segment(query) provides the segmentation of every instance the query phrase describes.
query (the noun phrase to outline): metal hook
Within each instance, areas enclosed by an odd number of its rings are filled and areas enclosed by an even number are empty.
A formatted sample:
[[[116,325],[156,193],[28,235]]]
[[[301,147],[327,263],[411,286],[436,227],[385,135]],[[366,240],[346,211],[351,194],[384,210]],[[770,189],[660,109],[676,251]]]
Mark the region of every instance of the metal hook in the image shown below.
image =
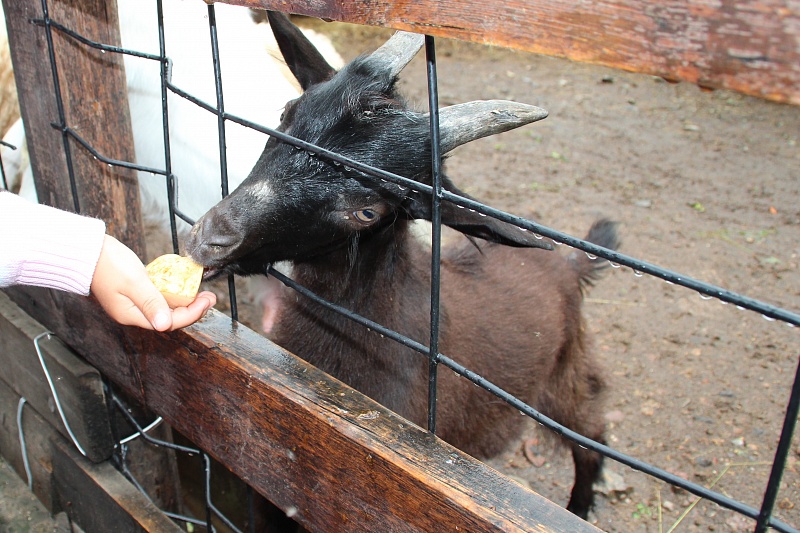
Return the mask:
[[[27,448],[22,423],[22,416],[23,408],[27,400],[23,397],[21,397],[18,404],[17,415],[16,419],[18,427],[19,438],[24,468],[26,473],[29,490],[33,491],[33,480],[28,457],[27,452]]]
[[[87,458],[87,454],[77,440],[66,418],[57,392],[46,364],[40,347],[39,342],[42,337],[49,339],[55,336],[52,332],[46,331],[36,336],[33,340],[34,345],[42,368],[49,386],[61,420],[65,427],[74,445],[83,456]]]
[[[160,425],[163,420],[162,417],[159,416],[150,424],[146,427],[140,430],[121,440],[120,439],[119,445],[121,446],[126,444],[132,440],[150,431],[159,425]]]

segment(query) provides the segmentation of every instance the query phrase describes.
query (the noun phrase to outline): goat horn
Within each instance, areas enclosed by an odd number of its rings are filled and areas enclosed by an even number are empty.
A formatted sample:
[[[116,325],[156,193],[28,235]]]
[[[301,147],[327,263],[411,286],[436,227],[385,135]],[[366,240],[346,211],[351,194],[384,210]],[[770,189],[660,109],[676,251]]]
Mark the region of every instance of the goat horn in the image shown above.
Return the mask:
[[[534,106],[510,101],[497,100],[467,102],[439,109],[440,149],[442,154],[446,153],[461,145],[477,139],[504,132],[547,117],[547,110]]]
[[[371,54],[370,61],[374,62],[382,68],[389,70],[391,77],[396,77],[409,62],[413,59],[424,44],[424,35],[400,31],[392,35],[389,40]]]

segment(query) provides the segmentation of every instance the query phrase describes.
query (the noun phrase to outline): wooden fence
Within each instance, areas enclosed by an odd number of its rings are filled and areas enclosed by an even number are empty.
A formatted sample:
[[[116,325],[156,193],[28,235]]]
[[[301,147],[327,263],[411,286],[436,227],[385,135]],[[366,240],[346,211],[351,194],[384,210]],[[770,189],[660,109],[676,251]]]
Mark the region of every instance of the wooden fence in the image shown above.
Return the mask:
[[[96,413],[101,398],[100,374],[166,421],[262,494],[311,530],[370,531],[431,531],[443,528],[459,531],[589,531],[595,528],[430,435],[215,310],[206,320],[179,332],[163,334],[122,327],[110,321],[93,300],[37,288],[16,288],[6,291],[12,301],[0,301],[3,361],[14,360],[22,345],[31,345],[37,329],[50,331],[101,373],[74,359],[67,365],[75,379],[71,418]],[[783,102],[800,103],[800,50],[797,43],[800,14],[786,1],[754,1],[698,6],[685,0],[631,2],[627,0],[579,3],[512,1],[497,5],[471,1],[369,2],[233,0],[228,3],[281,10],[335,20],[390,27],[507,46],[732,89]],[[44,17],[42,0],[3,0],[20,100],[39,197],[45,203],[105,219],[110,232],[139,253],[144,250],[135,174],[124,168],[99,164],[60,129],[65,124],[78,125],[80,135],[108,158],[134,160],[121,57],[82,46],[54,31],[55,69],[51,68],[46,34],[30,23]],[[89,38],[112,45],[120,43],[114,0],[49,0],[49,16]],[[37,484],[47,485],[51,475],[62,489],[73,478],[91,479],[97,467],[76,454],[62,439],[48,433],[42,440]],[[148,501],[141,501],[133,508],[117,505],[133,530],[170,530],[171,522],[152,517]],[[95,442],[89,460],[104,461],[112,445],[97,419],[85,418],[78,441]],[[46,389],[34,407],[48,425],[64,432],[48,409]],[[32,394],[23,379],[17,389],[0,389],[8,398]],[[70,187],[65,148],[68,144],[77,184]],[[55,104],[55,72],[64,105]],[[69,499],[76,517],[82,505]],[[63,499],[58,490],[45,493]]]

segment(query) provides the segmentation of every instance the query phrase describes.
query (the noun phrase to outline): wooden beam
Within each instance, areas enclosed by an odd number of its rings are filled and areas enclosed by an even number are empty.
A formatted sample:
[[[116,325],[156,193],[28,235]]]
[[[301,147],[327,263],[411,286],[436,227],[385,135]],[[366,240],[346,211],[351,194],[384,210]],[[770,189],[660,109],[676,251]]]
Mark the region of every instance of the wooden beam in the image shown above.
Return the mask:
[[[402,530],[434,531],[446,524],[453,531],[597,531],[591,525],[450,446],[218,312],[212,311],[204,321],[178,332],[162,334],[114,325],[90,300],[54,291],[16,288],[10,291],[13,299],[118,384],[265,496],[311,530],[379,531]]]
[[[141,532],[156,533],[179,533],[183,530],[168,518],[130,482],[108,462],[93,464],[84,459],[69,443],[60,438],[52,441],[53,467],[53,485],[61,506],[75,523],[88,532],[102,532],[121,531],[133,533]]]
[[[80,359],[56,337],[39,340],[39,344],[46,367],[49,372],[67,421],[77,441],[92,462],[100,462],[110,458],[115,448],[101,376],[98,371]],[[0,338],[4,339],[0,351],[0,367],[4,368],[0,379],[28,402],[30,408],[34,409],[66,438],[71,438],[60,417],[34,345],[34,339],[48,330],[20,310],[5,294],[0,293]]]
[[[220,0],[226,3],[269,9],[352,23],[385,27],[512,48],[696,83],[706,87],[725,88],[779,102],[800,104],[800,8],[791,0],[753,0],[697,3],[690,0],[602,0],[590,2],[511,0],[496,3],[473,0],[420,0],[413,2],[386,0],[355,1],[325,0],[310,2],[303,0]]]

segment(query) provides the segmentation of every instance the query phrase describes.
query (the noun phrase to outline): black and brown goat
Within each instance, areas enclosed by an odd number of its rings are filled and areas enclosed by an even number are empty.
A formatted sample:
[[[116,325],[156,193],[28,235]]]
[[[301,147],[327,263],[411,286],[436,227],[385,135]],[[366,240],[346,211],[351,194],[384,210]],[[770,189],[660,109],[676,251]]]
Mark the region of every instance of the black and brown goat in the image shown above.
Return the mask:
[[[410,233],[410,220],[431,218],[430,195],[364,175],[272,138],[246,181],[195,224],[186,251],[212,271],[249,275],[263,273],[268,265],[280,261],[291,261],[294,279],[319,295],[427,345],[430,316],[430,249]],[[440,351],[566,426],[596,440],[603,441],[602,374],[588,348],[582,312],[582,289],[598,274],[599,264],[580,252],[566,258],[529,232],[446,202],[442,207],[442,222],[470,237],[442,251]],[[399,73],[423,45],[423,36],[399,32],[373,54],[359,58],[336,73],[285,17],[271,15],[271,22],[286,61],[305,91],[301,97],[287,104],[280,131],[366,164],[430,185],[432,172],[428,116],[408,109],[394,88]],[[273,338],[281,345],[417,424],[426,424],[428,359],[298,295],[285,298]],[[518,411],[450,371],[440,371],[436,434],[477,458],[499,453],[519,435],[522,419]],[[442,154],[466,142],[544,118],[546,113],[538,107],[494,100],[457,105],[440,110]],[[602,456],[572,444],[576,478],[568,508],[584,518],[593,502],[592,485],[599,475]],[[588,240],[610,249],[618,246],[614,223],[601,220],[590,229]],[[462,195],[446,177],[444,188]]]

